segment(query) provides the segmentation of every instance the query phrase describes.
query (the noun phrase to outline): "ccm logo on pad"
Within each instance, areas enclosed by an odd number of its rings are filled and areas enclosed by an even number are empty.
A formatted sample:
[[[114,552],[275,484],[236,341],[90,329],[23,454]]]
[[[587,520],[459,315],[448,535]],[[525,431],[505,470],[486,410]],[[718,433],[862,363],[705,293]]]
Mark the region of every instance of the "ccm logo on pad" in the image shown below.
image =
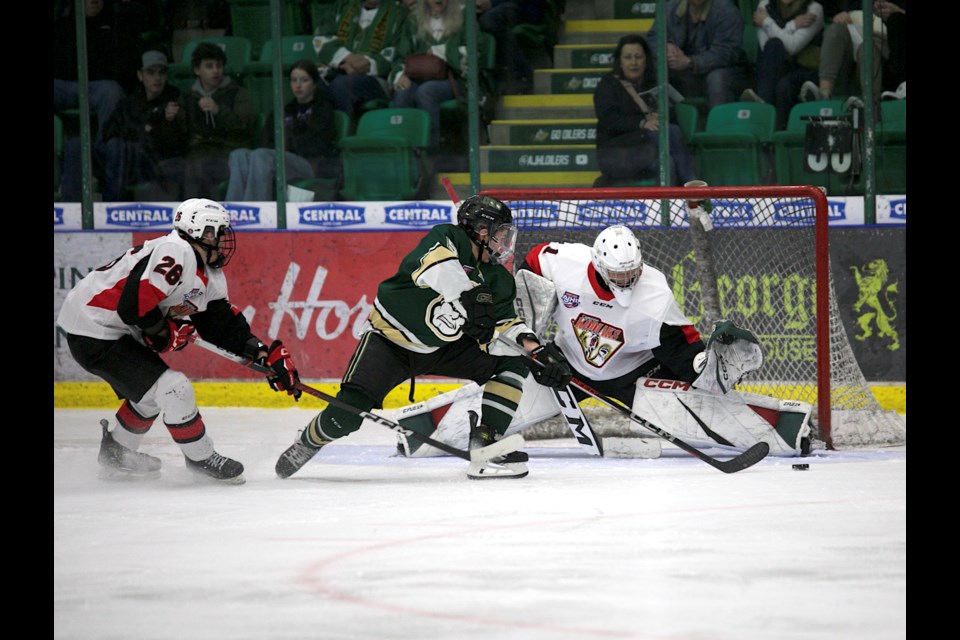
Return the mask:
[[[643,383],[643,387],[673,390],[678,389],[687,390],[690,388],[690,384],[682,381],[654,379],[645,379]]]

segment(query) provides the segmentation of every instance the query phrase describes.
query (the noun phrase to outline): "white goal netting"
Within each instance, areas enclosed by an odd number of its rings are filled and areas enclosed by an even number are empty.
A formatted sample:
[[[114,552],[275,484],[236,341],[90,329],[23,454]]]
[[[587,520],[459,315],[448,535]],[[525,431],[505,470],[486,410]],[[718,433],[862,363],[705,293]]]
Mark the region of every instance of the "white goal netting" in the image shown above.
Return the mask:
[[[645,262],[665,273],[678,303],[705,338],[711,333],[714,320],[729,319],[760,337],[765,364],[742,384],[742,389],[779,398],[805,401],[817,406],[813,423],[815,437],[832,448],[905,444],[905,419],[894,411],[883,410],[873,395],[856,360],[841,319],[829,266],[826,199],[815,187],[700,187],[672,188],[515,190],[485,190],[510,205],[519,229],[516,258],[519,262],[530,248],[547,241],[576,242],[591,245],[599,231],[612,224],[627,224],[639,237]],[[707,224],[690,223],[684,198],[701,200]],[[600,424],[622,432],[620,422],[602,418]]]

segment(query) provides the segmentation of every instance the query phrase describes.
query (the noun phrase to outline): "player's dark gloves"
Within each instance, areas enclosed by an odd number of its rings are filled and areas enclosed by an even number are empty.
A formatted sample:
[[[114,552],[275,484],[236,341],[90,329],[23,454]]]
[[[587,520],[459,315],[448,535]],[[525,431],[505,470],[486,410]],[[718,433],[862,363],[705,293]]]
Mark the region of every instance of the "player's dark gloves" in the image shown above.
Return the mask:
[[[160,331],[154,334],[144,334],[144,340],[151,349],[158,353],[163,353],[180,350],[190,342],[191,336],[195,331],[194,325],[186,321],[167,318],[161,325]]]
[[[552,343],[540,346],[531,353],[532,357],[539,362],[544,363],[542,367],[534,365],[530,368],[535,380],[542,385],[558,389],[566,388],[572,377],[572,372],[565,358],[558,348]]]
[[[271,368],[277,374],[267,378],[267,382],[274,391],[284,390],[298,401],[303,392],[298,388],[300,379],[291,354],[288,348],[284,346],[280,340],[275,340],[269,348],[268,353],[262,363]]]
[[[461,293],[459,300],[466,313],[466,321],[461,329],[464,334],[482,344],[490,342],[493,338],[496,322],[492,291],[488,285],[480,285]]]

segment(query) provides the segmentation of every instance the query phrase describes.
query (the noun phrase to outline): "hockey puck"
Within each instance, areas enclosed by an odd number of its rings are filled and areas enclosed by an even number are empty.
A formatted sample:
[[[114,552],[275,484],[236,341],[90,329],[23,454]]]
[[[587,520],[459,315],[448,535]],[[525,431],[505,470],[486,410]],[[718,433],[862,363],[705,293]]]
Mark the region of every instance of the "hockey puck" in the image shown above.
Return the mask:
[[[793,464],[792,467],[795,470],[808,470],[809,468],[809,464],[804,463],[802,464]]]

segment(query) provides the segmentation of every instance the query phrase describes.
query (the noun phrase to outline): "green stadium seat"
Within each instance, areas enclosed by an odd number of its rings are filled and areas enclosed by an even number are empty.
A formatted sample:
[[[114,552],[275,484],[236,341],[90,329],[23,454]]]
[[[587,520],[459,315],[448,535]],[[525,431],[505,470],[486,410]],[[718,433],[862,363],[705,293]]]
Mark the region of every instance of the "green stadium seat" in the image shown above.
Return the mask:
[[[712,186],[760,185],[769,184],[768,175],[772,169],[769,146],[775,130],[776,109],[772,104],[753,102],[735,102],[715,106],[709,112],[704,131],[694,134],[692,142],[697,160],[699,177]]]
[[[690,143],[699,126],[699,110],[695,105],[685,102],[680,102],[675,105],[675,112],[677,123],[682,131],[685,142]]]
[[[876,184],[878,193],[893,194],[906,194],[906,98],[880,102],[880,121],[875,128],[876,138]]]
[[[244,86],[249,90],[255,110],[262,112],[270,112],[273,108],[273,40],[267,40],[264,44],[258,61],[246,65],[244,69]],[[286,104],[293,97],[288,80],[291,66],[300,59],[316,60],[316,54],[312,43],[313,35],[294,35],[281,37],[281,60],[283,76],[280,85],[283,95],[282,103]]]
[[[829,195],[836,195],[830,185],[831,179],[838,176],[821,173],[811,173],[805,169],[805,150],[806,132],[809,116],[841,116],[844,103],[840,100],[819,101],[798,103],[791,109],[786,127],[783,131],[776,131],[773,135],[773,146],[777,183],[782,185],[811,184],[827,186]]]
[[[423,192],[429,181],[424,160],[424,151],[429,143],[430,121],[426,111],[409,108],[386,108],[366,112],[360,117],[355,134],[341,140],[341,158],[343,166],[343,186],[341,193],[342,199],[362,201],[383,200],[400,200],[423,197]]]
[[[262,48],[271,37],[271,0],[228,0],[232,35],[246,38],[250,41],[252,49],[252,59],[257,60],[262,59]],[[306,33],[303,22],[303,15],[301,11],[302,0],[280,0],[280,6],[281,34],[299,34]]]

